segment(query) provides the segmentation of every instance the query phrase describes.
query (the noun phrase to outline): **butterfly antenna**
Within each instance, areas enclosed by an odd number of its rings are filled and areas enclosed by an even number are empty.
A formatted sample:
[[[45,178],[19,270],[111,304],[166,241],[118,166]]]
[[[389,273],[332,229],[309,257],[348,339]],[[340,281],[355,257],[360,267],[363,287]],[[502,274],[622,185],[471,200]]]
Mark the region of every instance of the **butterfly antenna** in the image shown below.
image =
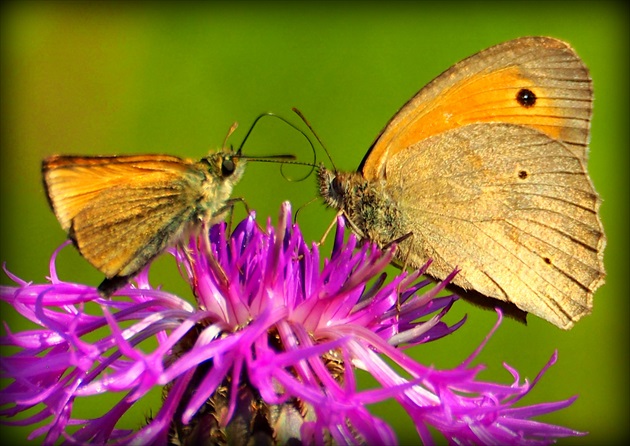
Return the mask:
[[[226,147],[227,143],[227,142],[230,137],[238,127],[238,122],[234,122],[228,131],[223,143],[223,147]]]
[[[303,131],[296,126],[285,118],[281,116],[271,112],[266,112],[259,115],[254,121],[250,127],[241,144],[237,152],[240,154],[244,146],[250,135],[260,120],[265,117],[271,117],[279,119],[287,124],[302,134],[309,144],[311,148],[313,155],[313,164],[316,164],[316,156],[315,149],[313,144],[304,131]]]
[[[295,107],[291,109],[301,118],[301,119],[309,129],[314,136],[322,147],[327,156],[330,161],[334,171],[337,171],[336,167],[332,158],[325,145],[320,138],[301,111]]]
[[[282,163],[281,170],[283,177],[289,181],[302,181],[310,176],[315,169],[317,161],[315,148],[312,142],[305,132],[289,121],[285,118],[272,112],[266,112],[259,115],[253,122],[245,136],[237,152],[238,155],[241,155],[244,146],[250,135],[260,120],[265,117],[271,117],[279,119],[299,132],[307,141],[311,148],[313,155],[313,159],[312,163],[294,161],[295,157],[291,155],[266,156],[262,157],[244,157],[251,161],[270,162],[278,162]],[[302,165],[311,167],[310,171],[303,177],[297,180],[292,180],[286,176],[283,169],[285,164],[291,164]]]

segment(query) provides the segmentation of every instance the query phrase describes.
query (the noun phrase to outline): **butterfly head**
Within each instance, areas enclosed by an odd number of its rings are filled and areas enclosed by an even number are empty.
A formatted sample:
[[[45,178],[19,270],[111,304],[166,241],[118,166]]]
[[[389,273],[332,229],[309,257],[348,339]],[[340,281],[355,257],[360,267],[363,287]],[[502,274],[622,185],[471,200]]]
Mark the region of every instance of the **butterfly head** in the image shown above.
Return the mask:
[[[317,176],[319,192],[325,203],[329,206],[335,209],[344,209],[344,199],[348,193],[348,182],[340,178],[344,175],[327,169],[324,165],[320,165],[317,170]]]
[[[229,150],[222,150],[203,158],[201,162],[207,165],[207,168],[211,176],[216,179],[219,184],[226,182],[232,185],[236,184],[241,178],[245,170],[246,160],[245,158]]]
[[[317,168],[317,175],[319,192],[325,203],[329,206],[335,209],[350,212],[356,207],[357,202],[366,198],[366,194],[372,189],[366,180],[358,172],[336,172],[329,170],[322,165]]]

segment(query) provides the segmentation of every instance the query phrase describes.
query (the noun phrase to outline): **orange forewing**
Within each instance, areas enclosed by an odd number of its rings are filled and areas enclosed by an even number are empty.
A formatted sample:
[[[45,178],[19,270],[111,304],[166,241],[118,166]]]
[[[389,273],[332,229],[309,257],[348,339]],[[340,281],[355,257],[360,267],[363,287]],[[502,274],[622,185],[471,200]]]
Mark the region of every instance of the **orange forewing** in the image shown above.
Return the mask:
[[[531,37],[507,42],[476,54],[455,65],[432,81],[415,96],[392,118],[366,155],[359,168],[365,178],[371,180],[383,177],[386,159],[424,139],[467,124],[488,122],[518,124],[537,129],[552,138],[566,143],[576,156],[585,160],[591,113],[592,87],[587,68],[572,49],[565,43],[554,39]],[[522,89],[531,90],[536,96],[536,107],[522,107],[515,99]]]
[[[179,200],[173,200],[186,192],[186,174],[194,162],[172,156],[156,155],[139,155],[141,156],[109,157],[53,156],[45,160],[42,167],[44,182],[51,205],[63,229],[68,232],[83,256],[93,265],[108,277],[131,274],[150,258],[149,254],[164,248],[170,239],[162,235],[163,229],[170,224],[178,225],[185,221],[186,216],[179,216],[172,209]],[[183,203],[182,212],[191,212],[188,203]],[[169,234],[170,238],[178,234]]]
[[[183,160],[179,157],[159,155],[139,155],[120,157],[113,156],[93,157],[69,156],[51,156],[44,161],[42,168],[44,182],[51,205],[64,230],[70,229],[72,219],[93,202],[96,197],[106,189],[110,188],[128,186],[131,178],[139,188],[142,184],[166,183],[184,173],[192,162]]]

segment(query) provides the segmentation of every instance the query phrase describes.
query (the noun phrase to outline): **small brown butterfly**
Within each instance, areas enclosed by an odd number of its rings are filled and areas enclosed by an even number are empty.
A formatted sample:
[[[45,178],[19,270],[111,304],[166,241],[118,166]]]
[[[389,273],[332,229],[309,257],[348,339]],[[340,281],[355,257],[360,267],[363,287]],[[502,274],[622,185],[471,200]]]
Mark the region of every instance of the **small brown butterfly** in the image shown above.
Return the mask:
[[[603,252],[606,240],[598,213],[600,200],[587,173],[586,165],[593,94],[588,69],[567,43],[547,37],[525,37],[494,46],[456,64],[422,89],[393,117],[369,149],[356,173],[332,172],[323,167],[319,171],[319,192],[328,205],[341,211],[357,235],[384,246],[398,240],[397,263],[418,267],[432,258],[427,274],[441,280],[456,268],[461,270],[452,282],[461,294],[481,295],[507,302],[567,330],[584,315],[591,313],[593,294],[604,282]]]
[[[295,159],[291,156],[247,157],[225,148],[198,161],[165,155],[97,156],[73,156],[55,155],[45,159],[42,164],[43,181],[50,204],[59,222],[83,257],[106,276],[97,289],[102,296],[108,296],[124,285],[145,266],[168,247],[173,246],[198,230],[203,222],[209,225],[223,219],[235,200],[229,198],[233,188],[242,177],[247,160],[265,161],[283,161]]]

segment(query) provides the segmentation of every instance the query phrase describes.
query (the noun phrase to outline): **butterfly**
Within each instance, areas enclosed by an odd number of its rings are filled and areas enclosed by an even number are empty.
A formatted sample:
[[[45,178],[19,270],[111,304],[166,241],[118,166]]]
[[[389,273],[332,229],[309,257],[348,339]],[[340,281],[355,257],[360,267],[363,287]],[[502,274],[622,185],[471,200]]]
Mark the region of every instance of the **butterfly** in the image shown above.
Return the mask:
[[[268,157],[251,157],[242,155],[241,151],[224,148],[198,160],[156,154],[120,156],[88,156],[54,155],[42,160],[42,174],[48,200],[59,222],[82,256],[106,277],[97,289],[101,296],[107,297],[123,286],[150,262],[168,247],[176,245],[199,231],[203,223],[207,226],[222,220],[238,199],[230,198],[233,188],[242,177],[248,160],[283,162],[294,159],[293,155],[280,155]]]
[[[420,90],[392,118],[369,149],[356,172],[335,172],[321,166],[318,170],[319,193],[326,204],[342,213],[355,234],[382,247],[397,241],[396,263],[417,268],[432,260],[426,274],[440,280],[456,269],[460,270],[451,283],[463,297],[487,297],[514,305],[523,312],[531,313],[567,330],[592,310],[593,292],[605,282],[603,255],[606,239],[599,215],[600,199],[587,172],[587,155],[593,96],[592,83],[587,67],[567,43],[548,37],[524,37],[496,45],[457,63]]]

